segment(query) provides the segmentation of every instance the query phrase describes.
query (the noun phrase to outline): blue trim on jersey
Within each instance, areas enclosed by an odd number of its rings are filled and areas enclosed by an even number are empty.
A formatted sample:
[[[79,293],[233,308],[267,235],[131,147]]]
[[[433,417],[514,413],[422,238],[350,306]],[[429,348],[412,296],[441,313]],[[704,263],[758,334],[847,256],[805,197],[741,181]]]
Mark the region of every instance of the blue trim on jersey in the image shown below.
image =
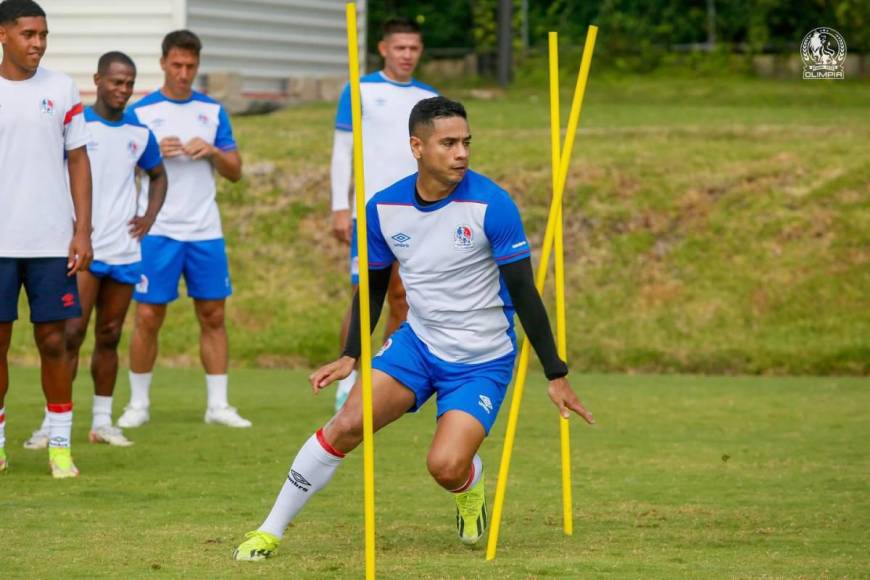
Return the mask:
[[[162,156],[159,145],[153,132],[148,129],[148,140],[145,148],[137,163],[140,168],[147,172],[153,169],[162,163]]]
[[[352,131],[352,115],[349,83],[343,89],[338,102],[335,125],[336,130],[348,131]],[[408,83],[403,83],[387,78],[381,70],[363,76],[360,80],[360,84],[377,83],[383,83],[392,85],[397,87],[406,88],[414,87],[429,91],[438,95],[438,91],[432,87],[413,78]]]
[[[115,128],[119,128],[128,125],[143,129],[147,131],[148,136],[145,148],[137,161],[137,165],[145,171],[149,171],[162,163],[162,155],[155,136],[151,130],[146,126],[138,121],[138,118],[130,111],[125,111],[119,121],[112,121],[101,116],[94,110],[92,105],[84,108],[84,117],[86,122],[98,122],[107,126]]]

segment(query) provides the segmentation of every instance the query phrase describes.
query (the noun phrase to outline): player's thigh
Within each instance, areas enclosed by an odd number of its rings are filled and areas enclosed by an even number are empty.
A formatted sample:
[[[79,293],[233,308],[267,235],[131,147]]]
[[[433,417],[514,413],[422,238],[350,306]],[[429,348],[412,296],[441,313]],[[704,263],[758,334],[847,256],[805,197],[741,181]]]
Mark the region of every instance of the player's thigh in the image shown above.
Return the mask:
[[[166,304],[178,298],[178,286],[184,262],[184,242],[163,236],[149,236],[144,237],[141,244],[142,259],[140,280],[135,288],[134,297],[137,302],[149,304]]]
[[[189,297],[200,300],[223,300],[232,294],[232,289],[226,252],[225,241],[220,239],[186,242],[183,272]]]
[[[111,278],[106,278],[102,282],[96,305],[96,326],[97,332],[120,332],[133,296],[133,285],[119,282]]]
[[[31,312],[31,322],[38,323],[64,321],[81,316],[82,312],[80,304],[76,276],[69,276],[67,270],[67,258],[31,258],[24,261],[23,272],[23,282],[27,294]]]
[[[96,276],[90,271],[79,271],[76,277],[82,312],[82,316],[75,324],[80,325],[86,328],[100,292],[101,284],[101,279]],[[72,321],[67,324],[68,328]]]
[[[459,410],[451,410],[441,415],[438,419],[436,430],[429,452],[428,461],[430,467],[443,468],[451,466],[455,466],[463,468],[470,464],[475,454],[486,437],[486,431],[478,418]]]
[[[372,414],[374,431],[378,430],[399,418],[415,405],[415,393],[393,377],[384,372],[372,369]],[[334,421],[356,429],[361,429],[363,422],[363,408],[361,375],[351,391],[345,404],[336,415]]]
[[[19,258],[0,258],[0,324],[14,322],[17,318],[17,309],[20,290],[22,283]],[[9,327],[11,332],[11,323]]]

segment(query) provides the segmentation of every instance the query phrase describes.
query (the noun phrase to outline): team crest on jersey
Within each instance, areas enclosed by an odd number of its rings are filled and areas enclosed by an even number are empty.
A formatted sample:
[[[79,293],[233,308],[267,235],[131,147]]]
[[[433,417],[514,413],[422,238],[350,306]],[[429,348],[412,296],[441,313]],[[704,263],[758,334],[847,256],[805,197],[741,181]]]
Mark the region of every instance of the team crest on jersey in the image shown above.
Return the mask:
[[[130,140],[127,145],[128,153],[134,158],[138,157],[139,150],[139,146],[134,140]]]
[[[43,98],[40,103],[40,109],[41,113],[50,115],[54,113],[54,108],[55,106],[53,100],[48,98]]]
[[[471,250],[474,246],[474,239],[473,231],[469,225],[459,225],[455,228],[453,238],[454,248],[461,251],[466,251]]]
[[[208,116],[202,113],[201,113],[197,115],[197,120],[200,125],[206,126],[209,124],[209,120]]]

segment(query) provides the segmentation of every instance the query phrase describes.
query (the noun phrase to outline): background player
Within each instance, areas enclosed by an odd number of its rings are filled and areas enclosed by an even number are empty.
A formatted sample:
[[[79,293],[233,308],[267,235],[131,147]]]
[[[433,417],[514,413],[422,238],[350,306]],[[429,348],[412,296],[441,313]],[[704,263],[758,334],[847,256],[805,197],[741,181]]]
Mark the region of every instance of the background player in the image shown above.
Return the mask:
[[[150,386],[158,349],[158,337],[169,303],[177,298],[179,280],[183,273],[200,327],[200,355],[206,373],[207,399],[205,422],[237,427],[251,427],[251,422],[239,416],[227,399],[228,341],[225,323],[225,300],[232,293],[225,245],[217,203],[214,171],[233,182],[240,180],[242,163],[226,111],[216,100],[191,89],[198,71],[201,42],[195,34],[185,29],[168,33],[162,43],[161,67],[164,72],[164,86],[134,104],[131,109],[137,120],[152,130],[159,140],[169,182],[166,202],[150,232],[142,241],[142,276],[134,295],[137,302],[135,322],[130,351],[131,400],[118,422],[119,427],[138,427],[149,420]]]
[[[94,107],[86,107],[84,113],[92,139],[88,146],[93,184],[94,260],[88,271],[79,271],[77,278],[83,316],[66,322],[67,348],[72,375],[76,375],[79,359],[79,351],[85,337],[92,310],[96,308],[95,343],[91,361],[91,374],[94,384],[92,425],[89,437],[91,442],[128,447],[131,443],[112,422],[112,399],[118,371],[118,346],[124,321],[133,293],[133,287],[141,277],[140,240],[151,228],[166,197],[167,181],[158,144],[152,132],[123,111],[133,92],[136,78],[136,66],[129,56],[120,52],[108,52],[100,58],[94,80],[98,92]],[[137,191],[135,173],[137,166],[150,177],[147,208],[143,216],[137,216]],[[44,448],[48,443],[48,417],[24,446],[31,449]]]
[[[422,101],[413,108],[410,120],[411,146],[420,170],[374,196],[367,206],[373,324],[378,319],[389,282],[389,269],[398,261],[410,304],[408,320],[393,334],[373,360],[372,386],[374,427],[376,431],[424,404],[434,394],[437,399],[437,426],[427,459],[429,472],[440,486],[456,495],[458,534],[463,543],[477,543],[487,526],[482,460],[476,453],[495,420],[511,378],[515,356],[514,307],[546,373],[550,398],[566,419],[573,410],[590,423],[595,422],[568,384],[566,364],[558,357],[545,308],[534,285],[529,248],[517,208],[504,190],[482,175],[468,171],[471,136],[463,106],[440,96]],[[358,383],[337,415],[302,446],[267,520],[233,553],[236,560],[260,560],[272,554],[286,528],[310,497],[328,483],[344,456],[363,440],[361,391]],[[352,372],[360,353],[358,293],[355,297],[348,340],[342,357],[314,372],[309,379],[315,392]]]
[[[378,49],[384,61],[384,69],[361,78],[361,88],[363,115],[365,192],[368,198],[402,178],[416,171],[416,164],[408,146],[407,135],[407,120],[413,106],[422,99],[438,95],[434,89],[414,79],[413,75],[423,51],[422,33],[418,25],[410,20],[394,18],[385,21]],[[346,86],[340,98],[336,119],[331,172],[333,223],[333,232],[338,240],[349,245],[351,282],[354,291],[358,283],[357,256],[354,223],[351,210],[353,147],[350,89]],[[394,332],[405,319],[408,307],[398,269],[394,269],[388,294],[389,312],[384,339]],[[344,403],[355,379],[355,372],[339,383],[336,393],[336,411]],[[346,338],[350,313],[349,309],[342,323],[340,339],[342,346]]]
[[[71,457],[70,443],[72,420],[72,382],[66,358],[65,320],[81,316],[75,273],[86,270],[92,259],[91,232],[91,178],[86,145],[90,138],[83,117],[79,92],[70,77],[39,67],[47,46],[48,29],[45,13],[33,0],[4,0],[0,5],[0,44],[4,48],[0,67],[0,473],[7,469],[5,449],[5,398],[9,381],[7,356],[17,309],[20,287],[25,285],[41,364],[41,378],[49,416],[49,464],[54,478],[76,477],[79,473]],[[64,152],[68,159],[69,189],[65,177]],[[75,223],[70,216],[70,191],[75,215]]]

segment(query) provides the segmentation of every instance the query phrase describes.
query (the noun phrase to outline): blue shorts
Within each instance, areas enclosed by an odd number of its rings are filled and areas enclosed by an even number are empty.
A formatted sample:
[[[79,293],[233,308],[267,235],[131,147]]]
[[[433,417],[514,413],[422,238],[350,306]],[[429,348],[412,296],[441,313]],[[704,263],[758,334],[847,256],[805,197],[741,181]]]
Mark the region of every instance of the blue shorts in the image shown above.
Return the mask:
[[[389,375],[415,393],[416,402],[409,412],[416,412],[434,393],[437,397],[437,417],[451,410],[463,411],[475,417],[483,426],[487,435],[494,423],[512,377],[515,357],[514,352],[486,363],[472,364],[455,363],[444,361],[433,355],[428,348],[415,334],[406,321],[389,339],[373,359],[372,367]]]
[[[351,242],[349,248],[349,262],[350,280],[352,286],[359,286],[359,265],[358,258],[357,235],[357,221],[355,218],[352,222],[352,233]]]
[[[224,239],[197,241],[180,241],[168,237],[147,235],[142,241],[141,247],[142,257],[142,273],[133,297],[139,302],[154,304],[166,304],[178,298],[178,285],[183,273],[189,297],[196,299],[205,300],[221,300],[231,295],[232,291]]]
[[[68,276],[67,257],[51,257],[49,258],[0,258],[0,322],[11,322],[17,320],[18,316],[17,308],[20,289],[23,284],[27,295],[31,313],[30,320],[34,323],[55,322],[80,317],[82,314],[75,276]]]
[[[134,285],[140,282],[142,271],[141,262],[118,265],[109,264],[100,261],[94,260],[89,269],[90,273],[98,279],[109,278],[121,284]]]

